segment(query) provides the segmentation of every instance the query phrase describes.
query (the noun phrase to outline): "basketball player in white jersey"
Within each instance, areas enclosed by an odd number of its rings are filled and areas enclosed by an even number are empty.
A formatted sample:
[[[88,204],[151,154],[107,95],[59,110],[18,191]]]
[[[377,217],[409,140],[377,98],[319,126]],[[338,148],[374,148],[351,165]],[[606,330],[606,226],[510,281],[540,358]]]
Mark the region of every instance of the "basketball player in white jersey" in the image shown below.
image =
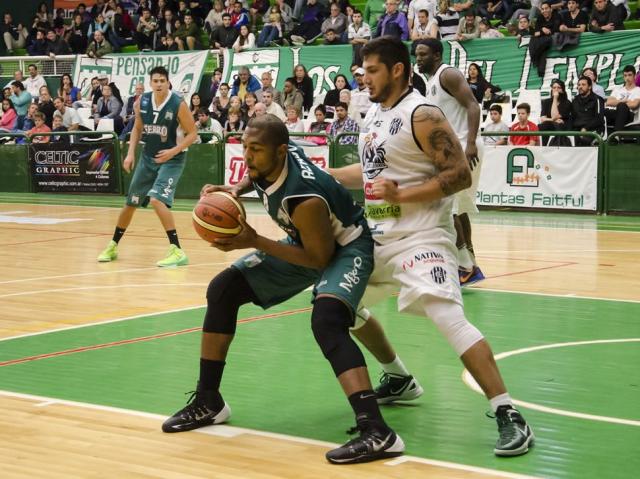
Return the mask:
[[[453,195],[471,185],[471,172],[458,138],[440,109],[431,105],[408,85],[410,70],[409,52],[401,41],[390,37],[381,37],[367,43],[362,50],[365,79],[373,105],[365,118],[359,145],[361,163],[329,171],[345,186],[352,189],[365,187],[365,212],[375,243],[374,251],[375,267],[362,302],[366,305],[382,300],[399,289],[398,310],[429,317],[452,346],[489,400],[497,419],[499,435],[494,451],[498,456],[513,456],[526,453],[534,439],[533,432],[516,409],[505,387],[489,345],[482,335],[465,317],[459,280],[452,212]],[[371,335],[361,314],[353,332],[368,345],[379,343],[384,337]]]
[[[457,239],[460,283],[464,287],[483,280],[484,276],[476,262],[471,237],[471,226],[469,215],[478,213],[475,198],[479,182],[483,151],[483,143],[478,135],[481,113],[480,108],[466,80],[460,71],[442,62],[442,43],[436,39],[421,39],[413,43],[418,68],[421,73],[426,74],[428,78],[425,95],[428,102],[440,108],[456,133],[463,147],[472,172],[472,186],[455,194],[453,210]]]

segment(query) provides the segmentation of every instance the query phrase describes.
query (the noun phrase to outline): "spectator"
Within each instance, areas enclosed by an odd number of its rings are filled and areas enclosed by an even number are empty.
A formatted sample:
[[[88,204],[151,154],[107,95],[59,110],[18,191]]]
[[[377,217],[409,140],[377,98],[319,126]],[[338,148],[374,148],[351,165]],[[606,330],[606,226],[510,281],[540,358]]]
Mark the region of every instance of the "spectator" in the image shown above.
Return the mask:
[[[431,21],[435,21],[435,17],[437,13],[437,7],[438,3],[437,0],[412,0],[409,4],[407,15],[408,22],[410,30],[413,31],[417,22],[419,21],[418,14],[423,10],[427,11],[427,19]]]
[[[53,117],[52,122],[52,133],[57,133],[64,132],[68,131],[63,122],[63,116],[57,112]],[[70,137],[67,135],[51,135],[50,142],[69,144],[70,142]]]
[[[39,91],[39,98],[38,109],[45,114],[45,122],[50,128],[52,127],[53,115],[56,110],[51,97],[49,90],[47,86],[42,86]]]
[[[66,30],[65,39],[73,54],[82,54],[86,51],[88,44],[88,32],[89,24],[84,21],[83,17],[80,13],[76,13],[70,26]]]
[[[3,89],[3,94],[2,99],[10,99],[10,98],[12,94],[12,90],[10,86],[8,86]],[[12,81],[8,84],[11,85]]]
[[[314,89],[312,80],[308,74],[305,65],[299,64],[294,67],[293,74],[293,78],[295,83],[295,87],[302,93],[303,99],[303,107],[305,112],[308,112],[313,104]]]
[[[51,57],[55,57],[57,55],[66,55],[71,53],[69,46],[65,41],[65,40],[57,35],[54,30],[49,30],[47,33],[47,44],[45,50],[46,54]]]
[[[512,6],[509,0],[490,0],[488,1],[484,0],[484,5],[480,5],[478,9],[478,13],[489,20],[498,18],[500,20],[500,24],[506,25],[511,17],[513,12]]]
[[[623,30],[624,28],[623,19],[620,17],[619,12],[615,6],[606,0],[594,0],[594,8],[591,17],[589,28],[591,32],[598,33],[603,33],[615,30]]]
[[[63,74],[60,79],[60,87],[58,91],[58,95],[64,99],[66,105],[71,107],[77,101],[81,100],[81,94],[80,89],[74,86],[71,76],[68,74]]]
[[[316,0],[307,0],[307,4],[303,10],[303,15],[298,25],[295,26],[291,32],[290,37],[293,44],[298,45],[302,45],[306,43],[312,43],[321,33],[321,26],[325,16],[322,8],[317,4]]]
[[[88,38],[94,38],[94,34],[96,31],[100,31],[104,34],[105,38],[107,37],[109,28],[109,24],[104,18],[103,14],[98,14],[96,18],[89,24],[88,31]]]
[[[175,40],[178,45],[179,50],[193,50],[199,47],[200,27],[194,22],[192,14],[186,14],[184,17],[184,22],[176,31],[174,35]]]
[[[595,69],[590,67],[584,68],[581,74],[590,78],[592,82],[592,91],[604,100],[606,100],[607,96],[603,87],[597,83],[597,75]]]
[[[112,52],[112,48],[109,42],[105,39],[102,31],[98,30],[94,32],[94,39],[89,45],[86,52],[87,56],[94,58],[101,58],[106,55]]]
[[[360,52],[361,48],[371,39],[371,30],[369,25],[363,22],[362,13],[358,10],[354,10],[352,17],[352,23],[350,23],[347,29],[347,35],[349,43],[352,45],[353,51],[353,57],[352,62],[358,65],[362,64],[362,60]]]
[[[367,0],[365,7],[364,14],[364,22],[369,25],[372,31],[376,31],[378,23],[381,17],[386,13],[385,4],[385,0]]]
[[[292,9],[290,5],[286,3],[286,0],[276,0],[276,3],[273,5],[278,7],[283,27],[283,35],[292,31],[294,27],[294,17]]]
[[[541,4],[541,9],[542,15],[539,17],[534,30],[534,35],[529,44],[529,51],[532,63],[536,66],[539,77],[544,78],[546,67],[546,61],[547,53],[552,45],[553,34],[559,31],[560,20],[556,14],[551,8],[550,4],[546,1]]]
[[[451,8],[450,0],[439,0],[438,9],[438,13],[436,17],[436,21],[438,26],[438,31],[442,40],[450,40],[455,39],[460,18],[460,16],[458,12]]]
[[[238,31],[242,25],[250,25],[249,16],[247,10],[243,8],[241,1],[235,1],[233,4],[233,8],[231,14],[231,25]]]
[[[370,96],[370,92],[364,81],[365,70],[360,67],[354,74],[356,80],[357,86],[351,93],[351,105],[357,114],[358,120],[363,119],[371,106]]]
[[[29,130],[35,126],[34,118],[34,114],[38,111],[38,107],[36,103],[31,103],[28,107],[26,116],[25,117],[21,128],[14,131],[19,132],[24,132]],[[25,143],[24,139],[21,139],[15,142],[20,144]]]
[[[324,35],[323,42],[324,45],[332,46],[330,45],[340,45],[343,43],[341,39],[333,29],[327,29]]]
[[[538,127],[539,131],[552,131],[571,130],[571,119],[572,105],[567,96],[564,82],[554,78],[551,85],[551,94],[550,98],[542,100],[541,105],[541,115]],[[557,139],[556,143],[562,146],[567,146],[566,142],[569,138]],[[546,147],[550,137],[542,136],[542,145]]]
[[[215,119],[210,118],[210,115],[208,110],[204,108],[200,108],[197,113],[198,119],[196,122],[196,127],[199,133],[214,133],[222,137],[224,133],[222,125]]]
[[[0,131],[7,132],[12,132],[16,128],[17,120],[17,116],[16,111],[13,104],[11,100],[5,97],[2,101],[2,116],[0,119]]]
[[[287,117],[284,123],[290,133],[304,133],[304,126],[303,122],[299,118],[300,114],[298,109],[292,105],[287,108]]]
[[[156,31],[158,27],[157,21],[151,14],[151,10],[148,8],[143,8],[142,15],[139,19],[135,34],[135,38],[138,49],[141,51],[154,48],[154,42]]]
[[[359,133],[359,125],[353,119],[348,116],[348,105],[343,102],[339,102],[335,108],[336,118],[332,123],[329,130],[329,134],[335,139],[340,133]],[[340,145],[346,145],[351,144],[356,145],[358,142],[358,135],[346,135],[337,140]]]
[[[282,16],[280,12],[280,7],[276,4],[270,8],[266,15],[265,15],[263,28],[259,35],[257,43],[258,47],[265,47],[273,44],[278,45],[283,37],[283,29]]]
[[[88,24],[88,23],[92,21],[93,17],[91,13],[91,12],[86,9],[86,5],[83,3],[79,3],[75,11],[74,10],[74,14],[78,14],[82,16],[82,21]]]
[[[523,15],[518,18],[518,28],[516,32],[517,39],[520,40],[525,37],[531,37],[534,33],[532,28],[528,17]]]
[[[3,35],[3,39],[7,49],[7,54],[12,55],[15,48],[24,48],[26,43],[26,39],[28,35],[28,30],[19,23],[16,27],[13,23],[12,15],[9,13],[4,13],[4,22],[0,30]]]
[[[348,20],[345,14],[341,12],[340,6],[336,3],[332,3],[330,7],[330,13],[328,17],[322,22],[321,27],[321,32],[325,35],[325,39],[328,30],[333,30],[336,35],[339,38],[346,32],[348,24]]]
[[[53,25],[53,16],[51,12],[49,12],[49,8],[46,1],[42,1],[39,5],[36,12],[36,16],[40,22],[50,25]],[[58,9],[58,13],[61,9]]]
[[[24,119],[26,115],[28,107],[32,102],[32,97],[25,89],[23,83],[18,81],[14,81],[11,86],[12,91],[11,100],[17,116],[16,129],[22,129]]]
[[[255,116],[255,106],[258,102],[255,93],[251,92],[247,92],[243,103],[241,108],[243,115],[243,119],[246,123]]]
[[[258,102],[255,107],[255,117],[258,117],[266,115],[267,113],[265,104],[261,102]]]
[[[46,49],[47,45],[46,32],[39,28],[36,32],[36,38],[31,43],[27,45],[27,51],[30,56],[44,56],[47,54]]]
[[[222,26],[219,27],[213,30],[210,36],[210,46],[217,49],[232,48],[233,45],[238,35],[238,31],[231,24],[231,16],[226,12],[222,17]]]
[[[261,88],[261,84],[250,72],[246,65],[239,68],[237,76],[233,83],[231,91],[231,96],[238,96],[243,102],[246,92],[255,92]]]
[[[473,11],[467,11],[464,16],[464,17],[459,20],[458,26],[455,38],[459,41],[472,40],[470,39],[479,38],[480,34],[480,30],[479,26],[481,18],[474,15]]]
[[[407,19],[404,13],[398,10],[398,0],[387,0],[386,5],[386,12],[379,20],[377,25],[375,37],[386,36],[391,36],[405,41],[409,39],[409,31]]]
[[[172,33],[168,33],[160,40],[161,44],[157,46],[156,51],[179,51],[179,48]]]
[[[46,86],[46,82],[42,75],[39,74],[37,66],[34,64],[30,64],[28,67],[29,75],[24,81],[23,83],[27,92],[32,96],[33,100],[37,102],[39,94],[39,91],[42,86]]]
[[[239,30],[239,35],[236,39],[233,45],[234,52],[240,52],[246,50],[255,48],[256,44],[255,35],[250,32],[248,25],[242,25]]]
[[[326,121],[326,111],[324,105],[319,105],[315,108],[314,113],[316,121],[312,122],[309,127],[308,132],[311,133],[328,133],[331,123]],[[323,136],[306,136],[304,139],[313,143],[317,145],[327,145],[327,137]]]
[[[228,114],[228,119],[225,124],[224,129],[225,134],[244,131],[245,125],[241,118],[242,113],[239,108],[230,108]]]
[[[224,125],[227,121],[228,111],[230,107],[230,96],[229,98],[230,86],[226,83],[221,83],[219,87],[219,96],[215,97],[212,101],[210,105],[209,110],[214,118],[222,124]]]
[[[329,119],[334,117],[335,106],[340,102],[340,92],[344,89],[350,87],[347,79],[345,75],[341,74],[337,74],[334,78],[333,82],[334,84],[334,88],[328,91],[325,96],[323,103],[325,110],[325,114]],[[356,71],[360,70],[364,72],[363,68],[358,68]]]
[[[636,77],[635,82],[636,86],[640,87],[640,71],[639,71]]]
[[[295,78],[286,78],[283,89],[282,103],[283,109],[287,110],[289,106],[295,106],[298,110],[302,110],[303,104],[303,98],[302,94],[295,86]]]
[[[199,120],[198,119],[199,110],[203,107],[202,100],[199,94],[195,93],[191,96],[190,100],[190,104],[189,109],[195,121]]]
[[[469,64],[467,81],[476,100],[480,105],[485,101],[491,101],[494,93],[500,90],[500,88],[493,85],[488,81],[485,78],[478,64],[474,63]]]
[[[265,108],[265,112],[276,116],[284,122],[286,118],[284,111],[280,105],[273,99],[273,90],[265,90],[262,95],[262,103]],[[256,107],[257,110],[257,104]]]
[[[112,19],[112,27],[107,34],[115,50],[119,52],[123,46],[134,44],[133,34],[136,29],[129,14],[123,9],[122,5],[118,4],[115,7],[115,13]]]
[[[522,8],[528,6],[526,3],[515,2],[516,7],[521,7],[516,9],[511,18],[511,23],[508,24],[508,26],[515,22],[517,22],[520,17],[526,16],[530,22],[533,22],[540,13],[541,0],[530,0],[530,7],[532,8]]]
[[[135,113],[134,108],[135,104],[141,97],[144,92],[144,83],[138,82],[135,87],[134,94],[127,99],[127,103],[125,107],[125,114],[123,120],[124,127],[120,135],[121,140],[126,140],[127,134],[130,133],[134,125],[135,119]]]
[[[623,70],[623,74],[624,84],[614,89],[606,101],[605,117],[609,124],[613,125],[615,131],[619,131],[623,130],[627,124],[633,122],[638,115],[640,103],[640,87],[635,85],[636,71],[634,65],[626,65]]]
[[[581,76],[578,82],[578,95],[572,100],[572,113],[573,129],[577,131],[602,133],[604,130],[604,100],[592,91],[592,79],[586,76]],[[593,141],[592,137],[578,136],[575,139],[576,146],[589,146]]]
[[[166,9],[160,16],[156,17],[157,21],[156,38],[156,44],[158,40],[163,45],[168,34],[174,35],[176,30],[175,23],[176,18],[172,10]]]
[[[67,129],[69,131],[74,131],[80,129],[80,118],[78,114],[74,108],[70,108],[65,106],[64,99],[60,97],[56,97],[54,100],[54,105],[57,111],[54,114],[54,121],[57,114],[61,115],[63,124]]]
[[[517,106],[517,115],[518,121],[511,126],[509,131],[514,132],[525,132],[538,131],[537,125],[529,120],[530,106],[528,103],[522,103]],[[535,136],[509,136],[509,142],[511,145],[526,146],[535,146],[539,144],[539,137]]]
[[[486,19],[482,19],[479,23],[480,38],[484,39],[495,38],[502,38],[504,37],[503,33],[494,28],[490,22]]]
[[[209,12],[204,22],[205,28],[208,32],[212,32],[223,24],[222,19],[224,12],[224,6],[222,0],[215,0],[213,3],[213,8]]]
[[[271,91],[273,101],[282,106],[282,93],[275,88],[274,88],[272,84],[273,80],[272,75],[270,71],[264,71],[261,76],[261,82],[262,84],[260,89],[255,91],[257,97],[259,101],[264,102],[263,98],[263,94],[267,91]]]
[[[361,119],[360,113],[355,109],[355,107],[351,101],[351,90],[345,89],[340,92],[340,102],[347,104],[347,113],[348,117],[355,121],[359,126]]]
[[[122,104],[112,93],[112,88],[109,84],[102,87],[102,97],[98,100],[94,114],[94,120],[96,127],[101,119],[112,119],[115,132],[119,135],[123,129],[123,121],[121,116]]]
[[[211,82],[209,92],[209,98],[215,98],[218,90],[221,83],[222,73],[222,69],[216,67],[211,78]]]
[[[418,20],[413,23],[413,28],[411,32],[411,40],[414,41],[427,38],[437,38],[437,21],[434,19],[429,17],[429,13],[427,9],[423,9],[418,12],[416,18]]]
[[[489,109],[489,116],[491,121],[485,126],[484,131],[485,133],[490,132],[508,132],[509,128],[502,120],[502,107],[499,105],[492,105]],[[499,145],[507,145],[507,136],[483,136],[484,144],[497,146]]]
[[[251,30],[255,31],[258,18],[262,17],[269,9],[270,5],[269,0],[254,0],[249,9],[249,14],[250,18]]]
[[[562,50],[568,46],[574,46],[579,44],[580,34],[586,31],[589,20],[587,14],[578,8],[577,0],[568,0],[567,4],[568,10],[560,13],[560,19],[559,34],[554,35],[554,45],[558,50]]]
[[[44,133],[51,133],[51,128],[45,124],[45,115],[41,112],[36,110],[33,115],[34,125],[32,128],[25,132],[25,137],[30,138],[32,143],[47,143],[51,140],[49,136],[37,136],[37,134]]]

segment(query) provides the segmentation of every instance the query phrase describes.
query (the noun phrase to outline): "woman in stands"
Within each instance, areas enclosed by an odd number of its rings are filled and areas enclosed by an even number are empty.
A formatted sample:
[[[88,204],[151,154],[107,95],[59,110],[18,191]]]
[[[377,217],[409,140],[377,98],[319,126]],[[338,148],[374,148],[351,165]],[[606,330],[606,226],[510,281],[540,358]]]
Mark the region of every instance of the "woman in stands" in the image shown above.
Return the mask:
[[[17,114],[11,100],[6,97],[2,102],[2,116],[0,119],[0,131],[9,132],[13,131],[15,129],[17,121]]]
[[[247,25],[242,25],[239,31],[239,35],[236,39],[233,45],[234,52],[240,52],[249,49],[254,49],[256,45],[255,34],[251,33]]]
[[[330,127],[331,123],[326,121],[326,111],[325,106],[321,104],[316,107],[314,111],[316,121],[311,123],[308,130],[309,133],[319,133],[317,132],[327,133]],[[327,145],[327,137],[323,136],[311,136],[305,136],[305,140],[312,142],[318,145]]]
[[[572,104],[568,98],[564,82],[558,79],[554,79],[551,84],[551,96],[541,101],[541,110],[540,123],[538,126],[539,131],[558,131],[571,129]],[[569,138],[562,138],[558,137],[556,143],[565,146],[570,146]],[[542,145],[546,146],[550,137],[542,136]]]
[[[229,94],[230,88],[228,83],[221,83],[218,88],[219,96],[216,96],[212,101],[209,110],[211,112],[211,116],[223,125],[226,123],[227,119],[228,111],[230,107],[230,101]]]
[[[313,82],[307,72],[306,68],[303,65],[299,64],[294,67],[293,76],[295,80],[295,87],[303,94],[303,107],[305,112],[308,112],[313,104]]]
[[[198,120],[198,110],[203,107],[202,103],[202,99],[198,93],[195,93],[191,96],[189,109],[192,114],[194,118],[194,122]]]
[[[484,101],[490,101],[495,92],[499,91],[499,87],[496,87],[486,80],[478,64],[474,63],[469,64],[467,81],[477,102],[481,104]]]
[[[323,104],[326,110],[326,115],[329,119],[334,117],[334,108],[336,104],[340,101],[340,92],[344,89],[349,88],[348,80],[346,76],[342,74],[337,74],[334,79],[334,89],[327,91]]]
[[[72,107],[74,102],[81,100],[81,94],[80,89],[74,86],[71,76],[68,74],[63,74],[60,79],[60,87],[58,91],[58,96],[63,98],[66,106]]]
[[[245,95],[244,103],[242,106],[241,110],[243,114],[243,121],[246,123],[255,116],[255,106],[257,102],[257,96],[251,92],[247,92]]]

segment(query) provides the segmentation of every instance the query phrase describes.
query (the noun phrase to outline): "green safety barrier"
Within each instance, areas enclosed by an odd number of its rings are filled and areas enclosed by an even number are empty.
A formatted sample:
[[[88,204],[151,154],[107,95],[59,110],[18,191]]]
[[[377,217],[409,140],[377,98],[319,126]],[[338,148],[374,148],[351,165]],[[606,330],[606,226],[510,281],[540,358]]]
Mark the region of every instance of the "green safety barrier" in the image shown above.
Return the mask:
[[[330,166],[334,168],[339,168],[353,164],[360,163],[358,152],[358,147],[357,140],[359,136],[359,133],[349,132],[339,133],[334,139],[333,142],[332,162],[330,162]],[[356,190],[349,190],[357,203],[364,204],[364,192],[361,188]],[[356,144],[341,144],[340,141],[343,138],[352,137],[356,136]]]
[[[604,212],[629,213],[640,213],[640,131],[618,131],[611,134],[606,141],[604,151],[605,160],[604,175]],[[624,139],[632,139],[633,143],[625,143]]]

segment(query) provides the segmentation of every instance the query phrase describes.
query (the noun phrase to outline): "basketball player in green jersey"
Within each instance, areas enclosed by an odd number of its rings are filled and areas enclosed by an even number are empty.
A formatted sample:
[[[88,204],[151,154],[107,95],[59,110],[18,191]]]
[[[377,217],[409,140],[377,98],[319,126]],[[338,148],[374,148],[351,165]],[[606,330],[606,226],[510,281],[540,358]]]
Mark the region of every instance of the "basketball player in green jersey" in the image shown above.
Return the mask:
[[[129,189],[125,206],[120,213],[113,237],[106,249],[98,257],[98,262],[109,262],[118,258],[117,245],[129,225],[137,207],[146,207],[150,202],[167,234],[170,244],[167,256],[156,264],[161,267],[180,266],[188,264],[188,258],[180,247],[173,216],[170,210],[178,183],[185,165],[185,155],[184,150],[196,140],[197,132],[193,118],[185,102],[176,94],[171,92],[167,70],[161,65],[150,70],[152,91],[144,93],[134,107],[135,115],[135,123],[132,131],[128,153],[123,163],[124,170],[129,173],[134,166],[136,148],[140,140],[144,138],[144,146],[139,165],[135,170]],[[179,126],[184,132],[184,138],[178,139],[178,133]]]

